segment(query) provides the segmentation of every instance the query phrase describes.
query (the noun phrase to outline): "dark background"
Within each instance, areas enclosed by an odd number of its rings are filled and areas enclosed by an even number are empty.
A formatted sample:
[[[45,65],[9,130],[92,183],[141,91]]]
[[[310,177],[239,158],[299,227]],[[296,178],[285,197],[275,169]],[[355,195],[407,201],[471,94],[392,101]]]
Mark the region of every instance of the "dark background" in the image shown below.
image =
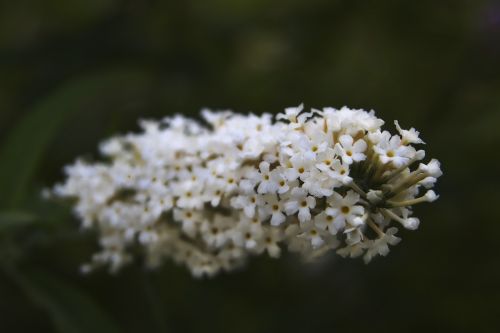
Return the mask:
[[[500,100],[500,3],[496,1],[363,1],[299,0],[277,1],[249,0],[146,1],[94,0],[0,1],[0,267],[0,332],[210,332],[286,332],[324,330],[331,332],[500,332],[499,186]],[[240,112],[276,112],[303,101],[309,107],[340,106],[374,109],[392,131],[395,118],[405,127],[417,127],[427,144],[427,154],[442,161],[444,173],[436,189],[442,197],[434,204],[418,206],[416,213],[423,222],[417,232],[400,231],[404,241],[386,258],[378,258],[369,265],[332,256],[315,265],[305,265],[290,254],[279,260],[256,258],[242,271],[222,275],[210,280],[194,280],[185,269],[168,262],[158,271],[148,272],[139,261],[114,276],[102,271],[83,277],[77,269],[97,248],[95,235],[80,232],[67,204],[41,201],[40,190],[63,179],[62,167],[81,155],[97,158],[97,143],[112,134],[138,130],[138,118],[161,118],[178,112],[196,117],[201,107],[230,108]]]

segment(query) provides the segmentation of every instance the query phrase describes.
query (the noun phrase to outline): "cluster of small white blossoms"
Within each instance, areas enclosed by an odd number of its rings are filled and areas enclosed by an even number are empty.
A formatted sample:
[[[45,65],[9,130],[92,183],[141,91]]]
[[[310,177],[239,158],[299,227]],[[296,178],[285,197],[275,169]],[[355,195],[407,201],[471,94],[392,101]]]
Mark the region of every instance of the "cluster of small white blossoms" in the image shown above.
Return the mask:
[[[107,161],[100,163],[88,163],[81,160],[66,168],[67,180],[54,188],[53,195],[76,199],[75,210],[84,228],[98,229],[101,250],[84,267],[87,271],[106,264],[113,272],[131,260],[133,254],[139,250],[148,265],[157,266],[167,257],[188,267],[195,276],[213,275],[222,270],[231,270],[243,264],[249,256],[265,253],[272,257],[279,257],[284,247],[312,259],[334,248],[342,256],[362,256],[367,263],[376,255],[387,255],[390,246],[399,242],[394,224],[413,230],[418,228],[419,220],[412,216],[412,205],[436,200],[437,196],[431,189],[441,173],[439,161],[433,159],[428,164],[416,163],[424,159],[424,151],[415,149],[411,144],[423,144],[416,129],[404,130],[395,122],[399,136],[380,129],[384,122],[371,111],[327,108],[305,112],[302,105],[286,109],[274,119],[271,115],[241,115],[226,111],[221,112],[201,111],[207,126],[180,116],[159,121],[141,121],[142,133],[115,137],[102,144],[101,151]]]

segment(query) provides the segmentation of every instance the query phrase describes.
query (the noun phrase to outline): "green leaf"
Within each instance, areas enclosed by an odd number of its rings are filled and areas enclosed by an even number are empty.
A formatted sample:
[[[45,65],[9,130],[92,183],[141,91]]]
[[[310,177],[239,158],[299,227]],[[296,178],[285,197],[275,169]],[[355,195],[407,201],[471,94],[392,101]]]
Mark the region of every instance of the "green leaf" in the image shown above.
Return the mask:
[[[9,208],[18,207],[25,197],[31,181],[45,154],[49,145],[65,122],[72,113],[83,111],[90,101],[99,101],[109,91],[120,91],[125,94],[134,87],[143,88],[147,78],[144,73],[130,70],[116,71],[89,76],[68,82],[46,99],[34,106],[33,110],[26,115],[9,134],[3,146],[0,150],[0,207]]]
[[[89,332],[96,333],[108,333],[121,332],[117,325],[99,305],[90,297],[81,290],[65,281],[50,273],[40,270],[32,270],[21,272],[12,268],[8,268],[4,267],[7,273],[29,298],[35,304],[47,312],[58,331],[62,333],[85,333]]]
[[[37,217],[31,213],[19,211],[9,211],[7,212],[0,212],[0,233],[9,230],[13,227],[19,227],[29,225],[37,221]]]

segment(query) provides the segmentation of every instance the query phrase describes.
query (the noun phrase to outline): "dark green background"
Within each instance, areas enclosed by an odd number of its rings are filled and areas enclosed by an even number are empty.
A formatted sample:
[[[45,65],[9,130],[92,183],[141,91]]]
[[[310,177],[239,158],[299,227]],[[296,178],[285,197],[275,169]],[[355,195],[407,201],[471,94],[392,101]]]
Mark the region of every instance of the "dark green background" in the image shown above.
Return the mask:
[[[500,332],[499,188],[500,98],[500,3],[496,1],[309,1],[218,0],[214,1],[20,0],[0,2],[0,293],[0,332],[293,332],[323,331],[334,332]],[[200,107],[231,108],[240,112],[276,112],[303,101],[308,107],[344,106],[374,109],[393,131],[392,121],[397,118],[403,126],[420,129],[429,155],[442,161],[444,174],[436,189],[442,197],[431,205],[420,205],[415,212],[423,222],[417,232],[400,231],[404,241],[386,257],[365,265],[359,260],[345,260],[332,256],[315,265],[303,265],[291,254],[279,260],[256,258],[242,271],[222,275],[212,280],[193,280],[185,269],[167,262],[159,271],[147,272],[139,261],[113,277],[103,271],[82,278],[77,269],[97,247],[94,234],[81,233],[66,204],[41,201],[39,190],[63,179],[62,167],[82,155],[97,158],[97,142],[113,134],[137,130],[137,118],[158,118],[176,113],[197,116]]]

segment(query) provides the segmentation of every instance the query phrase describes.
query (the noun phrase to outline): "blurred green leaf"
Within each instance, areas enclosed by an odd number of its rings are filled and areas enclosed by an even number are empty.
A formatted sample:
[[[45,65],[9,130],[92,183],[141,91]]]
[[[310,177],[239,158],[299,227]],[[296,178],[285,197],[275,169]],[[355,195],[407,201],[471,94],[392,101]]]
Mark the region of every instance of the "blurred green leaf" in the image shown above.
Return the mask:
[[[81,290],[56,276],[47,272],[39,270],[32,270],[21,272],[11,267],[4,267],[7,273],[12,279],[32,301],[36,305],[45,310],[49,315],[54,325],[59,332],[68,333],[82,333],[86,332],[99,333],[99,332],[108,333],[121,332],[116,324],[91,297],[87,295]]]
[[[64,84],[59,90],[35,106],[10,133],[0,150],[0,207],[16,208],[26,195],[30,183],[50,143],[69,116],[73,113],[84,110],[88,103],[97,100],[114,89],[125,91],[131,87],[142,87],[147,77],[144,73],[132,70],[118,71],[114,70],[103,74],[93,75]]]
[[[33,223],[37,220],[37,217],[31,213],[19,211],[9,211],[5,212],[0,212],[0,232],[3,232],[13,227],[17,227],[29,225]]]

